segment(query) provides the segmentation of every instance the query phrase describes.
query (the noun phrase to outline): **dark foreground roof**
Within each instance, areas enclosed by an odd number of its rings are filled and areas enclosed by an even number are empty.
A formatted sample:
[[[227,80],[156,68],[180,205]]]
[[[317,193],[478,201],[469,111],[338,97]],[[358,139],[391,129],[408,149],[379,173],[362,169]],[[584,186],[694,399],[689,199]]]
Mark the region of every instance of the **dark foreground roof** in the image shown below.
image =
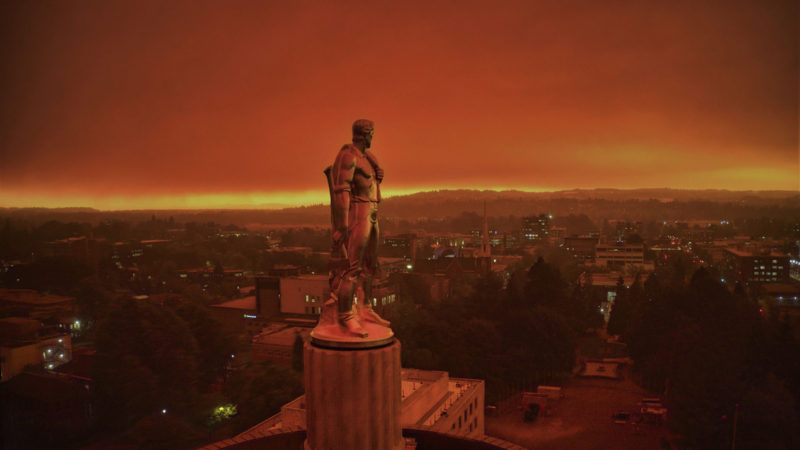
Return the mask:
[[[457,435],[440,433],[427,430],[403,428],[403,437],[416,439],[418,450],[523,450],[523,448],[515,444],[488,436],[478,439]],[[234,450],[267,449],[282,450],[302,450],[306,435],[306,430],[295,430],[284,432],[278,432],[261,438],[244,441],[232,445],[219,447]]]

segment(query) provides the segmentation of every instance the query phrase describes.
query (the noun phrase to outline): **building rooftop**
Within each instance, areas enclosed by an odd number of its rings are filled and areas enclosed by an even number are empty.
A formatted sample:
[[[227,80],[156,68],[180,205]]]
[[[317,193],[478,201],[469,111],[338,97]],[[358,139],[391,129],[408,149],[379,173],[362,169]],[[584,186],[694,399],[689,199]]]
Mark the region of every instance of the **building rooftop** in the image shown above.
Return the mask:
[[[432,411],[424,417],[420,424],[429,427],[434,425],[438,420],[447,415],[447,411],[467,392],[471,389],[475,388],[482,382],[479,380],[474,380],[458,378],[451,378],[448,382],[448,393]]]
[[[311,330],[306,327],[284,327],[271,331],[267,328],[253,338],[253,344],[275,345],[284,346],[290,346],[294,344],[297,334],[300,334],[304,339],[307,338]]]
[[[773,257],[771,258],[788,257],[784,254],[779,252],[769,250],[761,252],[757,251],[752,251],[744,250],[736,248],[726,248],[725,250],[730,253],[736,256],[743,257]]]
[[[69,401],[78,398],[84,399],[89,397],[89,392],[85,385],[75,382],[66,376],[51,374],[24,372],[8,380],[6,384],[6,389],[12,394],[29,399],[33,401],[45,404]]]
[[[302,275],[289,276],[284,278],[291,279],[317,281],[323,280],[327,282],[329,278],[328,274],[300,274]]]
[[[489,436],[469,436],[462,432],[434,431],[429,427],[446,415],[446,411],[473,389],[479,388],[484,381],[471,379],[449,378],[447,372],[412,369],[402,369],[401,376],[403,409],[415,407],[411,404],[421,396],[427,399],[422,403],[426,405],[433,401],[431,408],[424,412],[421,418],[415,415],[413,420],[416,424],[403,425],[403,434],[414,437],[422,448],[450,448],[513,449],[517,450],[523,447]],[[204,449],[218,449],[232,446],[252,444],[249,448],[296,448],[292,447],[270,446],[266,439],[283,434],[289,434],[305,430],[305,394],[282,406],[280,412],[237,435],[232,438],[207,445]],[[446,383],[446,390],[436,390],[440,387],[443,388]],[[285,329],[278,332],[289,331]],[[420,440],[428,443],[423,444]]]
[[[21,339],[33,339],[37,338],[39,332],[42,328],[41,321],[16,317],[0,318],[0,345],[11,345]]]
[[[214,305],[211,305],[211,307],[216,308],[235,309],[244,310],[256,310],[256,296],[249,296],[243,298],[231,300],[229,301]]]
[[[800,295],[800,283],[764,283],[761,287],[767,295]]]
[[[0,289],[0,302],[18,303],[30,305],[52,305],[62,303],[74,302],[75,298],[71,297],[47,294],[43,294],[31,289]]]

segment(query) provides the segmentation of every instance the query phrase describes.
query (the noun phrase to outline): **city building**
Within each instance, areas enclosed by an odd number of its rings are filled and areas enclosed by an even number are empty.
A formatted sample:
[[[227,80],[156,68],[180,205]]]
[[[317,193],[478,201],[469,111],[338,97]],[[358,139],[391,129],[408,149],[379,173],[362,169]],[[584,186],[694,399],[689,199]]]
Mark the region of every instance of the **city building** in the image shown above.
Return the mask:
[[[380,257],[378,258],[381,275],[382,277],[387,278],[395,273],[407,273],[413,269],[412,261],[405,258],[393,257]]]
[[[280,312],[284,314],[300,314],[317,316],[321,314],[323,304],[330,296],[329,276],[328,275],[302,275],[291,277],[286,277],[280,278]]]
[[[788,282],[784,283],[763,283],[760,287],[760,293],[772,299],[780,306],[785,307],[800,307],[800,283],[792,282]]]
[[[528,216],[522,218],[522,229],[523,241],[534,241],[548,239],[550,228],[550,215],[541,214],[537,216]]]
[[[43,254],[47,256],[58,258],[70,258],[79,259],[88,263],[94,267],[101,258],[110,257],[111,253],[111,245],[104,239],[96,239],[92,237],[83,236],[79,237],[72,237],[48,242],[44,244]]]
[[[219,304],[210,305],[209,310],[214,318],[229,330],[239,331],[244,330],[252,335],[260,331],[259,324],[248,320],[257,318],[256,299],[255,295],[227,301]]]
[[[4,432],[1,440],[3,448],[58,448],[74,446],[76,440],[85,439],[93,432],[95,421],[92,387],[91,383],[67,375],[52,373],[24,372],[0,386],[0,415]]]
[[[796,281],[800,281],[800,258],[789,258],[789,275],[792,280]]]
[[[584,261],[589,261],[593,259],[595,255],[595,248],[598,243],[598,237],[594,236],[571,236],[564,238],[564,249],[568,252],[573,255],[574,258]]]
[[[561,227],[551,226],[548,232],[548,237],[550,241],[554,244],[558,245],[563,244],[566,237],[566,233],[567,231],[566,227]]]
[[[616,242],[614,243],[598,243],[595,247],[595,258],[594,263],[596,266],[620,269],[630,265],[645,266],[644,256],[644,248],[643,244],[627,244]]]
[[[412,261],[416,258],[418,240],[416,234],[410,233],[403,233],[405,234],[384,235],[382,244],[380,247],[380,253],[389,256],[406,258]]]
[[[51,370],[70,361],[72,357],[72,349],[71,338],[69,334],[61,331],[56,327],[43,327],[39,320],[15,317],[0,318],[0,382],[5,382],[22,372],[26,366],[32,365]]]
[[[485,435],[484,408],[484,381],[475,379],[450,378],[448,372],[411,369],[401,369],[401,424],[404,430],[404,435],[420,432],[424,440],[425,432],[432,435],[459,437],[466,440],[462,441],[463,448],[498,448],[517,449],[521,447]],[[209,449],[223,448],[286,432],[306,429],[306,415],[305,394],[282,406],[280,412],[234,437],[205,447]],[[480,447],[476,446],[481,442],[485,445]]]
[[[789,281],[790,266],[788,255],[773,251],[768,248],[747,250],[736,248],[725,248],[725,266],[726,274],[733,280],[737,279],[744,282],[784,282]]]
[[[255,307],[258,314],[265,317],[281,315],[303,315],[316,317],[321,314],[323,305],[330,297],[330,288],[328,275],[303,274],[294,276],[280,277],[256,277],[256,294]],[[390,304],[396,300],[396,296],[392,287],[386,279],[376,280],[373,289],[371,301],[375,307]],[[408,270],[395,259],[389,266],[397,271]]]
[[[80,321],[75,315],[75,298],[63,296],[40,293],[34,290],[26,289],[0,289],[0,317],[19,317],[32,319],[40,321],[47,326],[55,326],[63,330],[79,330],[81,326]]]
[[[199,268],[177,270],[178,277],[183,280],[195,283],[213,280],[236,281],[241,281],[245,279],[245,271],[241,269],[230,269],[218,270],[214,267],[203,267]]]
[[[621,241],[627,239],[627,237],[633,234],[641,235],[643,230],[643,223],[640,221],[614,220],[608,220],[608,226],[613,228],[615,240]]]
[[[311,327],[305,326],[293,326],[286,323],[275,322],[262,329],[260,333],[256,334],[253,338],[251,347],[254,361],[263,361],[267,360],[289,366],[292,364],[295,343],[298,337],[304,341],[307,341],[310,335]]]

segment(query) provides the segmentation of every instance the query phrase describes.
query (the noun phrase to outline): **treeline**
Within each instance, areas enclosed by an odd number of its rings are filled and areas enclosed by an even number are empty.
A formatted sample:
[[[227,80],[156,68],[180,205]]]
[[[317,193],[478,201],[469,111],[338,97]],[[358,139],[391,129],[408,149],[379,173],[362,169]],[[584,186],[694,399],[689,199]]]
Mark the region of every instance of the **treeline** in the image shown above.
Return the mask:
[[[401,301],[388,306],[387,317],[403,346],[403,366],[432,370],[446,370],[454,377],[478,378],[486,381],[487,401],[492,403],[519,389],[533,388],[540,383],[557,382],[571,372],[576,360],[576,338],[587,328],[599,326],[602,320],[598,312],[599,298],[594,291],[583,286],[566,284],[557,267],[540,259],[529,268],[516,271],[504,290],[502,280],[494,274],[457,284],[449,298],[438,303],[419,304],[414,301],[424,297],[412,283],[400,286]]]
[[[637,370],[645,387],[664,393],[672,428],[682,439],[677,443],[683,448],[732,448],[734,428],[736,428],[736,448],[771,449],[787,449],[800,447],[798,412],[800,403],[800,329],[798,322],[773,305],[751,299],[739,285],[732,293],[726,289],[708,269],[699,268],[687,282],[681,273],[665,271],[652,275],[643,283],[639,279],[628,289],[620,288],[608,327],[609,333],[619,334],[628,345]]]
[[[108,301],[94,328],[94,344],[96,352],[92,369],[95,386],[98,428],[111,437],[108,444],[133,444],[153,448],[194,448],[203,443],[227,438],[275,414],[281,406],[302,393],[301,375],[294,370],[266,362],[259,363],[245,362],[247,355],[239,352],[240,344],[213,319],[205,306],[195,304],[177,295],[163,295],[144,300],[136,300],[127,296],[118,296]]]
[[[327,261],[319,255],[308,255],[301,252],[270,252],[266,250],[278,241],[284,246],[309,247],[314,251],[328,251],[330,244],[329,231],[310,228],[290,228],[261,233],[254,233],[232,225],[222,225],[214,223],[176,223],[170,218],[159,219],[153,216],[150,220],[134,223],[114,221],[96,224],[70,222],[66,223],[51,221],[35,226],[30,223],[6,220],[0,228],[0,262],[5,262],[7,271],[0,274],[0,286],[33,289],[69,294],[69,287],[87,275],[96,275],[103,281],[141,293],[182,292],[187,284],[177,280],[176,270],[204,267],[244,270],[256,273],[265,272],[280,264],[296,265],[306,272],[320,273],[327,270]],[[72,256],[54,256],[47,243],[57,240],[84,236],[107,240],[84,257]],[[146,239],[167,239],[171,241],[146,248],[137,243]],[[120,269],[124,267],[135,267],[140,276],[132,282]],[[217,293],[230,298],[230,288]],[[129,253],[136,248],[144,251],[135,256]],[[116,242],[121,242],[123,246],[111,246]],[[178,227],[184,231],[175,232]]]
[[[381,206],[382,225],[396,226],[405,231],[403,220],[412,225],[418,221],[435,223],[455,219],[463,212],[474,213],[482,216],[485,203],[490,217],[504,217],[534,215],[544,212],[558,217],[573,214],[584,214],[597,224],[608,218],[637,221],[690,220],[694,219],[723,220],[734,222],[759,220],[767,218],[777,221],[800,221],[800,208],[797,194],[789,191],[774,192],[689,191],[665,189],[647,189],[643,190],[598,190],[537,193],[514,191],[482,191],[474,190],[421,192],[416,194],[385,198]],[[179,223],[202,223],[213,222],[246,226],[251,224],[276,225],[290,227],[307,226],[327,228],[330,223],[330,207],[326,204],[274,210],[211,210],[109,211],[29,208],[17,209],[0,208],[0,218],[29,222],[35,226],[48,221],[87,223],[114,222],[143,222],[152,214],[161,217],[172,217]]]

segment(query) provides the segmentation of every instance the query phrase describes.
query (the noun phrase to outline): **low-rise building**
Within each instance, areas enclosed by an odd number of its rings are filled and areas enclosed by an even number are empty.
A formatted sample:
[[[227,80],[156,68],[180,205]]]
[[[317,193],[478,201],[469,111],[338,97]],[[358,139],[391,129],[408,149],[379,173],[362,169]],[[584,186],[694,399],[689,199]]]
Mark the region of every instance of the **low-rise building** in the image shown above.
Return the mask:
[[[236,299],[210,306],[209,310],[214,318],[230,330],[241,330],[243,329],[251,335],[261,331],[257,324],[247,319],[254,319],[258,317],[256,306],[256,296],[249,296],[242,298]]]
[[[292,326],[286,323],[275,322],[262,329],[261,332],[254,336],[252,342],[253,361],[270,361],[289,366],[292,364],[295,343],[298,337],[304,341],[308,341],[311,329],[310,327]]]
[[[0,289],[0,316],[7,317],[21,317],[40,321],[46,325],[57,326],[66,330],[74,328],[76,323],[75,312],[75,298],[63,296],[40,293],[34,290],[26,289]]]
[[[12,317],[0,319],[0,382],[6,382],[23,371],[25,367],[31,365],[41,367],[45,369],[53,369],[70,361],[72,357],[72,348],[70,334],[59,331],[57,327],[43,327],[40,321],[25,318]]]
[[[572,236],[564,238],[564,249],[568,252],[573,255],[574,258],[584,261],[593,260],[595,253],[595,248],[598,243],[598,237],[594,236]]]
[[[765,283],[760,286],[760,292],[775,301],[779,306],[790,307],[800,307],[800,283],[794,283],[789,282],[785,283]]]
[[[643,244],[627,244],[615,242],[616,243],[598,243],[595,248],[595,265],[602,267],[617,268],[622,268],[629,265],[635,265],[644,266],[644,248]]]
[[[4,448],[56,448],[81,446],[78,442],[87,438],[93,430],[95,421],[92,387],[90,382],[63,374],[30,372],[25,371],[1,386],[0,416],[4,430],[2,440]]]
[[[785,282],[789,280],[789,274],[790,268],[788,255],[773,251],[768,248],[760,249],[747,250],[736,248],[726,248],[725,253],[726,259],[725,268],[731,278],[746,282]]]
[[[484,405],[484,395],[485,385],[483,380],[474,379],[450,378],[448,372],[411,369],[403,369],[401,375],[401,424],[403,428],[421,429],[446,434],[452,434],[478,438],[485,436]],[[281,412],[243,432],[239,436],[258,436],[274,430],[306,428],[305,396],[303,395],[281,407]]]

